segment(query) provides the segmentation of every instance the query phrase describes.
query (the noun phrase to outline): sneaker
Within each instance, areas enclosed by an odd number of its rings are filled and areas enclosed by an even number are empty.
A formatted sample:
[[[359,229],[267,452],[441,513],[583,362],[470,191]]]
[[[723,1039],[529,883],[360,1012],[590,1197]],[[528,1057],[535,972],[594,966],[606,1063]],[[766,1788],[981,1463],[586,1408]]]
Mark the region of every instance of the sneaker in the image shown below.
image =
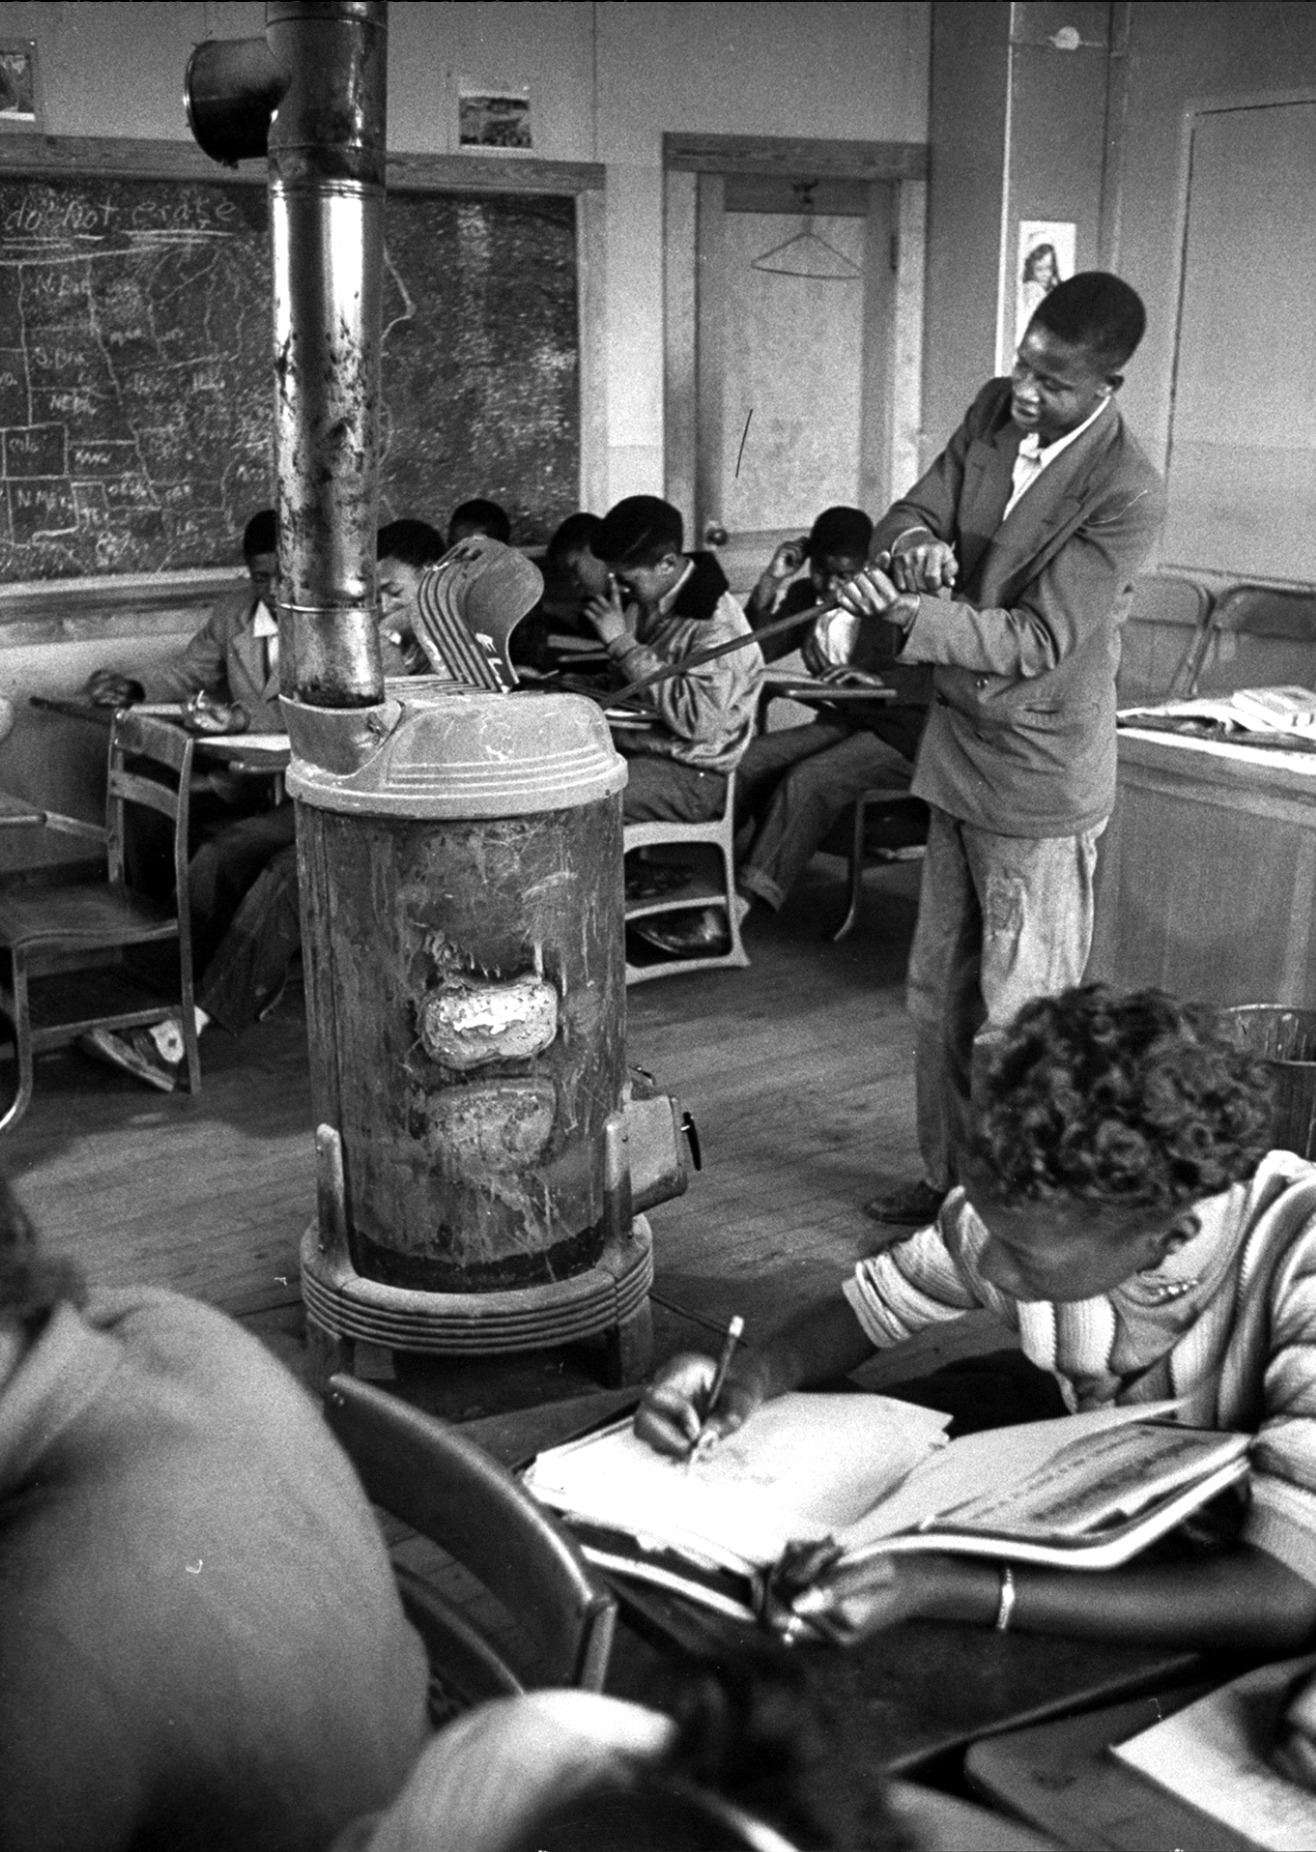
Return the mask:
[[[875,1221],[902,1226],[924,1227],[932,1224],[950,1191],[934,1187],[925,1180],[921,1179],[911,1184],[907,1184],[864,1204],[864,1213]]]
[[[173,1091],[178,1078],[177,1067],[166,1060],[147,1030],[140,1028],[118,1031],[101,1028],[89,1031],[80,1038],[79,1045],[84,1051],[105,1062],[130,1073],[147,1084],[162,1091]]]
[[[161,1061],[169,1068],[178,1068],[185,1058],[186,1048],[180,1021],[174,1018],[167,1018],[163,1022],[149,1027],[146,1031]]]

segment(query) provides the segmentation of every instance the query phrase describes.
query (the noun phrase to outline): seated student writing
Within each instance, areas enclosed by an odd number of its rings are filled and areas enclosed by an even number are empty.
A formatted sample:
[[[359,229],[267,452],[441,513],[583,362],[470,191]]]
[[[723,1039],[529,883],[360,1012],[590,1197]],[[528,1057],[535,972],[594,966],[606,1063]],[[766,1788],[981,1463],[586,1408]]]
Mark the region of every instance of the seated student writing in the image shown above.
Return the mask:
[[[826,508],[817,518],[807,536],[780,544],[746,600],[745,613],[756,632],[771,622],[798,615],[818,606],[834,606],[840,586],[865,568],[873,522],[859,509],[839,505]],[[765,661],[772,662],[800,648],[808,627],[802,630],[786,630],[765,640],[762,646]]]
[[[563,675],[574,678],[579,670],[597,676],[607,657],[583,612],[586,599],[609,594],[609,572],[590,550],[602,523],[602,517],[581,510],[562,521],[548,540],[539,563],[543,584],[541,595],[508,640],[509,659],[519,678],[533,684],[553,677],[553,685],[570,689],[574,683],[559,681]]]
[[[186,700],[198,731],[278,733],[285,727],[279,705],[279,634],[273,607],[278,578],[278,532],[275,512],[266,509],[249,519],[242,538],[248,585],[220,597],[202,627],[179,654],[134,676],[112,669],[94,671],[87,684],[88,696],[99,705],[121,707],[144,701]],[[269,779],[238,776],[219,766],[208,770],[206,788],[193,793],[189,812],[194,851],[190,874],[195,963],[199,972],[221,944],[243,901],[265,870],[295,842],[294,808],[285,795],[275,796]],[[165,1092],[174,1087],[185,1052],[178,1024],[167,1022],[148,1028],[91,1031],[82,1044],[90,1052]],[[150,889],[172,885],[172,855],[160,820],[136,815],[128,855],[134,881]]]
[[[608,511],[592,549],[613,575],[609,595],[590,600],[585,612],[610,656],[615,687],[684,661],[701,649],[751,635],[750,627],[713,555],[683,553],[683,520],[677,508],[652,496],[633,496]],[[726,799],[726,777],[738,764],[752,736],[764,662],[756,644],[748,641],[742,648],[654,683],[640,694],[643,725],[616,729],[615,744],[629,761],[629,781],[623,796],[624,821],[667,820],[698,823],[721,814]]]
[[[546,579],[550,582],[545,595],[545,605],[557,615],[574,619],[581,611],[585,600],[591,597],[607,598],[610,590],[608,569],[597,555],[598,538],[603,528],[603,518],[586,511],[579,511],[567,517],[554,532],[545,549]]]
[[[918,1330],[983,1307],[1017,1331],[1036,1384],[1073,1410],[1180,1397],[1186,1423],[1252,1433],[1250,1502],[1235,1539],[1215,1550],[1098,1573],[1004,1566],[948,1555],[894,1555],[808,1590],[793,1603],[801,1624],[844,1640],[915,1615],[1050,1633],[1284,1655],[1309,1646],[1316,1623],[1316,1166],[1285,1151],[1268,1152],[1269,1110],[1265,1070],[1223,1036],[1209,1012],[1151,990],[1127,995],[1094,984],[1026,1004],[1009,1028],[982,1090],[973,1163],[932,1226],[862,1262],[838,1294],[802,1311],[765,1344],[739,1354],[709,1425],[724,1434],[741,1425],[767,1397],[836,1378]],[[636,1418],[636,1431],[662,1452],[686,1454],[699,1430],[714,1367],[706,1357],[680,1355],[659,1372]]]
[[[207,957],[196,992],[198,1031],[214,1021],[235,1036],[271,1013],[284,993],[292,963],[301,945],[297,851],[294,843],[277,852],[245,894],[219,943]],[[380,640],[384,674],[391,677],[426,672],[430,666],[415,638],[416,600],[420,577],[446,551],[442,534],[423,520],[403,518],[382,526],[377,535],[377,586],[380,610]]]
[[[270,509],[251,516],[244,529],[242,547],[248,584],[220,597],[199,631],[179,654],[134,676],[113,668],[94,671],[87,682],[87,695],[96,704],[118,708],[145,701],[186,700],[201,694],[213,702],[242,709],[241,719],[215,731],[282,732],[284,723],[278,706],[278,629],[272,601],[278,578],[278,534],[276,514]]]
[[[584,614],[585,603],[592,597],[608,598],[610,574],[591,549],[603,524],[602,517],[580,510],[562,521],[547,542],[541,563],[545,589],[538,605],[517,628],[512,644],[513,664],[538,676],[575,676],[582,672],[596,676],[607,659],[596,634]]]
[[[931,694],[931,668],[883,664],[880,680],[895,691],[893,707],[874,702],[825,710],[809,723],[762,733],[751,741],[739,768],[737,807],[739,864],[736,882],[743,895],[778,910],[839,817],[864,792],[877,788],[908,788]],[[805,541],[780,545],[747,602],[747,615],[754,627],[821,605],[836,605],[836,590],[865,567],[873,522],[859,509],[835,505],[820,513]],[[763,646],[768,661],[802,645],[808,669],[819,677],[847,673],[828,654],[828,612],[811,627],[770,637]]]
[[[414,518],[401,518],[380,527],[377,537],[377,585],[380,613],[380,640],[384,674],[388,678],[429,671],[429,663],[416,637],[417,602],[420,582],[428,568],[440,560],[448,549],[443,537],[430,523]]]
[[[447,547],[451,548],[464,539],[482,535],[506,544],[511,542],[511,522],[508,513],[501,505],[489,499],[476,497],[459,504],[454,510],[450,518],[447,531]]]
[[[260,868],[243,866],[240,878],[224,878],[222,861],[217,874],[214,844],[199,850],[190,870],[198,1034],[213,1022],[236,1036],[271,1013],[284,993],[291,964],[301,945],[297,857],[291,804],[281,806],[279,821],[287,824],[287,841],[272,840],[272,850]],[[421,576],[446,550],[442,535],[425,521],[403,518],[381,527],[377,539],[381,653],[386,676],[428,671],[429,664],[415,637],[416,599]],[[85,1039],[87,1049],[164,1092],[176,1087],[185,1053],[180,1023],[172,1018],[154,1027],[125,1031],[96,1030]]]

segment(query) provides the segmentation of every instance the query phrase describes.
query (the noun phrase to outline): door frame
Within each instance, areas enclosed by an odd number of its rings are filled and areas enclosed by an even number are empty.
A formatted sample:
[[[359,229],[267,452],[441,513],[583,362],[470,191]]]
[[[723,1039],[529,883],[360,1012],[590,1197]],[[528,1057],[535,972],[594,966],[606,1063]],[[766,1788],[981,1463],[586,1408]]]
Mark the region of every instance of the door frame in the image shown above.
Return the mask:
[[[886,183],[892,190],[892,211],[871,212],[867,242],[865,315],[878,318],[877,331],[866,328],[859,500],[875,518],[919,475],[928,152],[926,144],[668,133],[664,137],[664,471],[666,496],[684,513],[693,545],[701,544],[705,523],[721,512],[711,505],[716,474],[711,442],[700,452],[698,411],[702,392],[710,396],[721,377],[720,329],[705,314],[704,339],[700,340],[699,250],[701,228],[707,236],[721,220],[725,175],[757,174]]]
[[[1184,304],[1194,173],[1195,134],[1207,117],[1255,110],[1316,104],[1316,87],[1308,85],[1295,88],[1216,94],[1187,99],[1180,110],[1176,213],[1168,296],[1173,321],[1164,417],[1164,436],[1160,466],[1168,492],[1172,494],[1178,382],[1185,361],[1182,352]],[[1163,533],[1158,546],[1157,570],[1183,573],[1217,591],[1238,582],[1238,573],[1171,557],[1166,551]],[[1249,569],[1246,582],[1310,591],[1311,579],[1278,571],[1272,574]]]

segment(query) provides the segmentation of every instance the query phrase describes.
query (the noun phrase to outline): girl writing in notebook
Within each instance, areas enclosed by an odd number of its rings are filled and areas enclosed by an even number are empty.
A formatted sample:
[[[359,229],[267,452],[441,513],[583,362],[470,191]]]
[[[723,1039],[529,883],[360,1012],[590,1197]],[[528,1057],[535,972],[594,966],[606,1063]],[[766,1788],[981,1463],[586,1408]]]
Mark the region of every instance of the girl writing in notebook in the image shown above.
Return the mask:
[[[1250,1499],[1232,1542],[1099,1574],[993,1564],[949,1555],[895,1556],[823,1578],[796,1597],[786,1631],[850,1639],[914,1615],[1086,1637],[1275,1653],[1298,1651],[1316,1633],[1316,1166],[1286,1152],[1268,1152],[1269,1102],[1265,1070],[1223,1036],[1210,1012],[1151,991],[1122,995],[1092,984],[1028,1004],[1015,1020],[984,1086],[973,1165],[931,1226],[859,1264],[839,1293],[801,1311],[768,1341],[741,1347],[711,1411],[712,1358],[681,1354],[659,1371],[636,1417],[636,1431],[660,1452],[685,1454],[704,1429],[730,1433],[772,1395],[834,1380],[921,1329],[983,1307],[1018,1333],[1036,1416],[1181,1397],[1185,1423],[1252,1433]],[[995,1393],[979,1395],[979,1428],[1025,1417]]]

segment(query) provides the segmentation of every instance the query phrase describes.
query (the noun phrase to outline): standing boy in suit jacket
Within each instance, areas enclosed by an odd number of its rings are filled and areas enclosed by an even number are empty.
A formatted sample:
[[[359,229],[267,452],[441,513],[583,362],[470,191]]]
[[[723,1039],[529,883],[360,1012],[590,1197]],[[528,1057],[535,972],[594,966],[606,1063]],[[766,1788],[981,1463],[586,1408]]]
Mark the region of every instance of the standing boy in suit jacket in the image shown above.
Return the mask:
[[[1145,327],[1144,306],[1130,286],[1109,273],[1085,271],[1045,296],[1025,331],[1011,378],[989,381],[930,470],[875,527],[870,567],[841,591],[841,603],[861,619],[852,655],[858,666],[896,646],[898,662],[935,664],[934,697],[911,789],[931,806],[931,824],[907,996],[917,1038],[916,1101],[923,1180],[866,1206],[879,1221],[927,1224],[958,1177],[966,1144],[972,1076],[1021,1005],[1032,996],[1056,993],[1081,980],[1090,945],[1097,842],[1114,803],[1116,770],[1115,677],[1133,578],[1152,547],[1164,513],[1163,484],[1126,429],[1113,400]]]

